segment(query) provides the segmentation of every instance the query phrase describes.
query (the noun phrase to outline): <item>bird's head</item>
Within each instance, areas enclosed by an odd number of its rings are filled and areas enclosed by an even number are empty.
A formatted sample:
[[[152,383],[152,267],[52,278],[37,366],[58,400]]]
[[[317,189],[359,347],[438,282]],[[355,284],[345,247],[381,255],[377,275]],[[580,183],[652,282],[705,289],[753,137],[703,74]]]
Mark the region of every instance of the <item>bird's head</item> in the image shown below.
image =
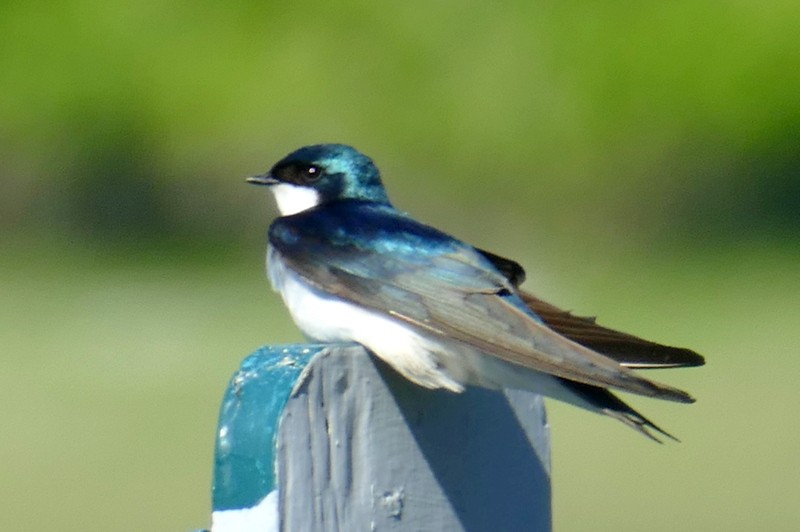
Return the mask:
[[[338,144],[321,144],[304,147],[288,155],[277,163],[265,174],[248,178],[249,183],[269,186],[275,197],[280,213],[285,216],[294,214],[323,204],[350,199],[370,201],[387,204],[389,201],[381,181],[379,172],[371,159],[349,146]]]

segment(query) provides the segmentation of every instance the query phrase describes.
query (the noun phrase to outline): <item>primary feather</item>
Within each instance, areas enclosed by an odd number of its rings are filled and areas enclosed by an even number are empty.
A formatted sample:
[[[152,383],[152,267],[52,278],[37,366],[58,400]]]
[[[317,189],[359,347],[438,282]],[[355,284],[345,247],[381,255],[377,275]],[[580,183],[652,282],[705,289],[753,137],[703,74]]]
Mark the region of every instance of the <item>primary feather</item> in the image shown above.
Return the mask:
[[[573,341],[609,357],[626,367],[637,369],[656,369],[700,366],[704,364],[704,358],[690,349],[668,346],[643,339],[635,336],[598,325],[594,318],[576,316],[553,305],[527,292],[520,290],[519,295],[531,311],[541,318],[550,328]],[[518,287],[525,279],[524,269],[516,262],[484,250],[477,250],[482,254],[513,284]]]

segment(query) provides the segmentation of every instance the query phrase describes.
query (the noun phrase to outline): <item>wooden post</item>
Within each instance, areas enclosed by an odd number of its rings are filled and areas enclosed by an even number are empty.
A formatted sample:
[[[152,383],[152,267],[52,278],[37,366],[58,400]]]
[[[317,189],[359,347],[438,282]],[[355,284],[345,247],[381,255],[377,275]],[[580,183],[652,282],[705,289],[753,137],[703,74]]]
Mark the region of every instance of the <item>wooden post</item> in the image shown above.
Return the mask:
[[[549,435],[541,397],[525,392],[499,392],[469,387],[463,394],[426,390],[409,382],[357,345],[299,345],[263,349],[250,356],[230,383],[221,412],[214,483],[213,532],[282,530],[289,531],[482,531],[551,531]],[[275,456],[270,440],[279,418]],[[271,486],[273,455],[276,461],[277,482]],[[292,374],[296,377],[291,388],[286,385]],[[259,398],[265,392],[271,399]]]

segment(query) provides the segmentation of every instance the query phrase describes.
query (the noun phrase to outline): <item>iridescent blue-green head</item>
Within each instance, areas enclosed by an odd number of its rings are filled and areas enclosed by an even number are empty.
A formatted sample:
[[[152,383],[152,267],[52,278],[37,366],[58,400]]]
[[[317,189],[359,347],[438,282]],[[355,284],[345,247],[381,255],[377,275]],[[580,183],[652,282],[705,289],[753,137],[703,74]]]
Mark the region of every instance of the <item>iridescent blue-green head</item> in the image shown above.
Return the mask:
[[[389,202],[377,168],[371,159],[349,146],[340,144],[322,144],[304,147],[288,155],[277,163],[265,174],[247,179],[250,183],[269,186],[275,197],[280,211],[282,215],[291,215],[323,204],[350,199],[369,201],[385,204]]]

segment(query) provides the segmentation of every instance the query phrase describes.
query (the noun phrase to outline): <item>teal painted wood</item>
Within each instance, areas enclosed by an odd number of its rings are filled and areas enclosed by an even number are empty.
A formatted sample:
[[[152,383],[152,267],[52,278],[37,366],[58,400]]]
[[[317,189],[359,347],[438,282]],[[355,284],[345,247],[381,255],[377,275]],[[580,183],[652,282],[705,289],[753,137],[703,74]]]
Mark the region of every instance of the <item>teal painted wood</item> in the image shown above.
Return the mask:
[[[275,486],[274,444],[280,418],[292,388],[303,370],[314,355],[323,349],[323,345],[304,344],[280,346],[264,346],[244,359],[238,371],[233,375],[225,392],[220,411],[216,442],[212,492],[212,504],[214,512],[235,509],[250,508],[263,499]]]

